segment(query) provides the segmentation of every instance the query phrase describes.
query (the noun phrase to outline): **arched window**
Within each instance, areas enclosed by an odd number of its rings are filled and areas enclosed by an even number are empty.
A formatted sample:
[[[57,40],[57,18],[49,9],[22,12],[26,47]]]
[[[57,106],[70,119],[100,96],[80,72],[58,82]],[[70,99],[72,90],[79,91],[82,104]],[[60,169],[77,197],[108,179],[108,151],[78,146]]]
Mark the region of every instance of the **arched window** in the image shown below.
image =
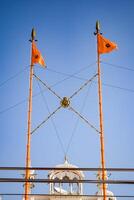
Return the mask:
[[[74,193],[78,194],[79,192],[79,183],[73,183],[73,193]],[[77,182],[79,180],[76,178],[76,177],[72,179]]]
[[[54,187],[59,187],[60,185],[60,183],[54,183]],[[55,180],[53,181],[57,181],[61,180],[57,177],[53,179]]]
[[[70,193],[70,183],[63,183],[62,186],[63,190],[68,191],[66,192]],[[63,179],[63,181],[69,181],[70,180],[68,176],[64,176]]]
[[[64,181],[68,181],[69,179],[69,177],[68,176],[64,176],[63,179]]]

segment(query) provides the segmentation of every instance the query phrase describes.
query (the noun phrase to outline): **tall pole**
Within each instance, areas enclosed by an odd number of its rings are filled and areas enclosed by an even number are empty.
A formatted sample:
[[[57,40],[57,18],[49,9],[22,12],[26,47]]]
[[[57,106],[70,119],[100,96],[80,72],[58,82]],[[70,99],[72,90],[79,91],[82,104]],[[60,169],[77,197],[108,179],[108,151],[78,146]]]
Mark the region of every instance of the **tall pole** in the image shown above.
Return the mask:
[[[33,77],[33,72],[32,55],[32,51],[31,54],[31,58],[30,71],[29,88],[29,93],[28,110],[28,123],[27,138],[26,155],[26,164],[25,179],[26,179],[25,188],[25,200],[28,200],[29,198],[29,196],[28,196],[30,192],[30,183],[26,181],[30,178],[30,172],[29,168],[31,167],[31,155],[30,151],[31,147],[31,128],[32,112],[32,93]],[[32,29],[31,38],[30,42],[33,43],[33,42],[35,38],[35,33],[34,29]]]
[[[98,72],[98,89],[99,105],[99,112],[100,128],[100,139],[101,155],[101,159],[102,173],[102,177],[103,185],[102,183],[103,193],[103,199],[106,200],[106,186],[105,179],[106,181],[105,172],[105,159],[104,142],[104,134],[103,117],[102,100],[102,91],[101,74],[100,61],[99,44],[98,39],[98,35],[100,31],[100,26],[98,20],[96,23],[96,27],[97,43],[97,56]]]

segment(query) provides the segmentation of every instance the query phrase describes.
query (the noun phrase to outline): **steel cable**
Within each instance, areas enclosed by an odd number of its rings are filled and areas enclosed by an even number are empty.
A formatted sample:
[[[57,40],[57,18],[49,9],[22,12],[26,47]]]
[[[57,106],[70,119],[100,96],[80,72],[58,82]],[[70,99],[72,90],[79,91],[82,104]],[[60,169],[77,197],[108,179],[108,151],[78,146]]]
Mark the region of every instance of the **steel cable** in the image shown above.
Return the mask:
[[[52,116],[51,117],[51,122],[55,131],[57,137],[62,150],[64,153],[65,156],[65,151],[64,146],[59,134],[55,123],[54,124],[54,120]],[[40,86],[38,82],[38,79],[37,82],[39,89],[40,90],[43,101],[46,106],[47,110],[50,116],[51,113],[48,105],[45,97],[43,92],[42,91]]]

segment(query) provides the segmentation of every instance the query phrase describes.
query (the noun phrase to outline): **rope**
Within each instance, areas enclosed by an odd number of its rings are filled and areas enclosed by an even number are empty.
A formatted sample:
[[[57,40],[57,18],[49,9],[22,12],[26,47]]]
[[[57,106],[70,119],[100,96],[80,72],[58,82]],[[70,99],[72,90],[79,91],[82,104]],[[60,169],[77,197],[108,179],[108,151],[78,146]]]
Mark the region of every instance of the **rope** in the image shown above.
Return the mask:
[[[73,130],[69,141],[68,144],[66,152],[66,156],[70,148],[71,143],[76,132],[76,130],[78,126],[79,120],[81,118],[77,118],[75,125]],[[89,87],[84,100],[83,103],[83,104],[80,110],[81,110],[80,113],[82,113],[85,106],[86,101],[88,96],[90,87]],[[90,84],[90,86],[91,86],[91,85]]]
[[[51,122],[55,131],[57,137],[62,150],[64,153],[65,156],[65,150],[61,139],[59,134],[55,123],[54,124],[54,120],[52,116],[51,117]],[[47,108],[49,115],[51,114],[50,111],[50,110],[45,97],[43,92],[42,91],[40,86],[37,80],[36,80],[41,94],[43,101],[45,104]]]
[[[31,133],[32,134],[43,125],[46,121],[50,119],[50,117],[54,115],[62,106],[59,106],[56,110],[52,112],[49,116],[36,127]]]
[[[56,93],[56,92],[52,90],[50,86],[49,86],[45,83],[37,76],[34,74],[32,75],[38,80],[50,91],[61,100],[63,99]]]
[[[73,108],[71,106],[69,107],[70,109],[71,110],[75,113],[83,120],[93,129],[98,133],[100,134],[100,133],[90,122],[86,119],[78,112]]]
[[[81,86],[77,91],[72,94],[69,98],[70,100],[72,98],[80,92],[84,87],[88,85],[88,83],[90,83],[98,74],[99,73],[96,74],[90,79]]]

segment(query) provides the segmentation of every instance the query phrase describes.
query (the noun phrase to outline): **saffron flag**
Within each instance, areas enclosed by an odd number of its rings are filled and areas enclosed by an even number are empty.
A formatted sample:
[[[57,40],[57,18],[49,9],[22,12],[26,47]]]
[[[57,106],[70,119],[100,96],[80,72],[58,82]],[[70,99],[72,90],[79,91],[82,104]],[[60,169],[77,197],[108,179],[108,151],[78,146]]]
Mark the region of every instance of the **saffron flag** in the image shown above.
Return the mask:
[[[105,38],[100,34],[98,34],[98,51],[100,54],[107,53],[108,53],[114,50],[115,49],[117,49],[117,44],[113,42],[112,42],[109,40]]]
[[[36,64],[37,63],[41,65],[42,66],[46,67],[46,65],[44,60],[40,52],[37,48],[35,43],[33,40],[32,45],[32,60],[31,58],[32,65]]]

